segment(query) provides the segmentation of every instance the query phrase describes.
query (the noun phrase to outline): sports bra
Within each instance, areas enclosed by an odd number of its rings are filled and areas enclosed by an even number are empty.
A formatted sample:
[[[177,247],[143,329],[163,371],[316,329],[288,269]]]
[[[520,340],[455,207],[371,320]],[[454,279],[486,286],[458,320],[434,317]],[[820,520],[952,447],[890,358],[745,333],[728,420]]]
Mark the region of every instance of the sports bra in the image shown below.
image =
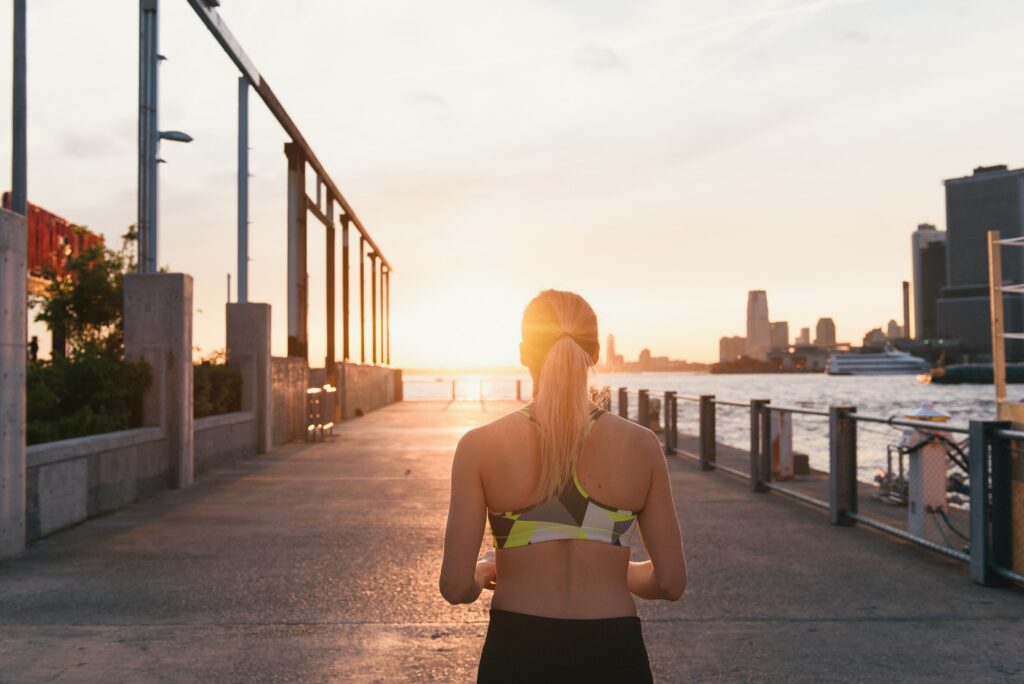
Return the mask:
[[[514,548],[548,541],[565,540],[588,540],[629,547],[636,527],[637,513],[608,506],[590,497],[579,482],[574,464],[571,479],[557,496],[546,502],[522,509],[505,512],[488,512],[495,547],[501,549]],[[591,413],[584,436],[584,440],[594,423],[605,411],[596,407]],[[528,405],[519,410],[536,424]]]

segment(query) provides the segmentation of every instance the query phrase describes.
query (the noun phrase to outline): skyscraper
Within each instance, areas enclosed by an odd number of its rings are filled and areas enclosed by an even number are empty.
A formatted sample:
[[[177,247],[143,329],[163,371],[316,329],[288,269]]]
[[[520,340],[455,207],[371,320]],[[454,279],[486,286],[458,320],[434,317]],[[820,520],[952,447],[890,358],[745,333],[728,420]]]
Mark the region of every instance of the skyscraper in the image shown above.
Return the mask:
[[[784,349],[789,347],[789,333],[788,322],[784,321],[770,323],[771,348],[776,349]]]
[[[746,355],[751,359],[763,360],[767,357],[767,353],[771,347],[771,334],[766,293],[762,290],[753,290],[748,293],[746,332]]]
[[[830,318],[821,318],[817,321],[816,328],[816,337],[814,343],[817,346],[830,347],[836,345],[836,335],[834,321]]]
[[[605,353],[606,366],[610,367],[614,367],[616,364],[615,339],[614,335],[610,334],[607,337]]]
[[[946,233],[938,230],[932,224],[919,224],[912,236],[913,287],[914,322],[913,326],[914,338],[920,340],[938,338],[937,317],[937,303],[941,290],[946,284]],[[904,332],[906,336],[910,337],[909,330]]]
[[[1006,165],[976,168],[971,176],[944,180],[946,195],[946,284],[941,290],[937,305],[937,326],[939,336],[959,338],[963,348],[968,354],[985,355],[991,354],[991,337],[988,288],[987,230],[998,229],[1002,238],[1024,237],[1024,169],[1008,170]],[[1003,249],[1002,272],[1004,282],[1024,283],[1024,249]],[[1020,331],[1024,325],[1024,300],[1018,296],[1006,296],[1004,300],[1004,323],[1008,331]],[[1007,354],[1018,359],[1021,355],[1021,342],[1007,343]]]
[[[794,343],[796,345],[810,345],[810,333],[808,327],[802,327],[798,336],[795,338]]]

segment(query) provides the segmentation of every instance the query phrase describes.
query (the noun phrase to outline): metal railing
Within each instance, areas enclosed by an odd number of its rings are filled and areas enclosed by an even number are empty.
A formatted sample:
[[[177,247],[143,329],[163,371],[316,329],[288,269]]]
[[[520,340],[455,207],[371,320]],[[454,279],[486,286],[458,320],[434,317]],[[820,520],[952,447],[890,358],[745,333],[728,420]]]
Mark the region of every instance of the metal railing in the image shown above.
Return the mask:
[[[702,471],[718,470],[748,481],[753,492],[774,492],[828,512],[833,526],[864,525],[970,565],[970,577],[975,583],[990,586],[1013,582],[1024,585],[1024,575],[1012,570],[1011,500],[1012,457],[1024,450],[1024,431],[1012,431],[1007,421],[971,420],[966,428],[900,418],[889,418],[858,414],[854,406],[831,406],[828,410],[774,405],[764,398],[743,402],[720,400],[713,395],[689,396],[670,391],[660,393],[664,411],[664,425],[651,425],[651,402],[659,400],[646,390],[631,390],[619,387],[614,408],[619,415],[662,432],[665,454],[677,454],[699,462]],[[858,503],[864,483],[858,479],[858,427],[862,424],[879,424],[910,429],[925,435],[941,435],[947,442],[951,436],[967,437],[968,448],[961,453],[970,473],[965,485],[969,498],[964,508],[969,520],[969,536],[960,534],[965,543],[963,550],[928,539],[861,511]],[[828,471],[808,469],[809,473],[827,483],[827,499],[774,480],[779,448],[773,441],[771,418],[772,413],[827,420]],[[749,413],[748,468],[740,469],[719,462],[718,447],[735,448],[721,443],[717,434],[719,407],[746,409]],[[696,434],[689,435],[696,450],[679,449],[679,400],[697,404]],[[950,529],[958,533],[944,510],[927,511],[937,523],[940,514]],[[888,439],[875,433],[873,437]]]

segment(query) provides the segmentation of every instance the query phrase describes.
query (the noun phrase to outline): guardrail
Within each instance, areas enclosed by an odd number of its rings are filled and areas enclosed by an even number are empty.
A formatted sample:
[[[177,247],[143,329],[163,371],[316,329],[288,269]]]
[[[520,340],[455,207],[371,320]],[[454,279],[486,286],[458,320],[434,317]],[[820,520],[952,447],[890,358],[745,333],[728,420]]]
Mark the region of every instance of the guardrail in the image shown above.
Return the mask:
[[[827,409],[772,405],[766,398],[740,402],[717,399],[714,395],[689,396],[670,391],[660,393],[660,398],[643,389],[633,391],[620,387],[615,393],[615,413],[662,433],[665,454],[678,454],[698,462],[703,471],[719,470],[749,482],[753,493],[776,493],[828,512],[833,526],[861,524],[970,565],[970,579],[979,585],[992,586],[1012,582],[1024,585],[1024,575],[1012,570],[1011,502],[1012,457],[1015,450],[1024,448],[1024,431],[1012,431],[1007,421],[971,420],[966,427],[858,414],[855,406],[831,406]],[[875,515],[862,511],[859,502],[869,492],[877,493],[883,484],[892,484],[878,476],[879,489],[858,479],[858,433],[867,438],[861,450],[886,446],[891,470],[892,447],[888,434],[866,430],[868,424],[908,429],[900,437],[918,436],[918,444],[900,448],[899,477],[903,478],[903,455],[920,451],[926,445],[944,442],[960,454],[952,461],[967,469],[967,480],[956,482],[969,497],[954,508],[946,506],[946,461],[942,461],[942,505],[930,507],[917,518],[931,520],[944,544],[896,525],[890,512],[876,501],[864,502],[875,508]],[[779,464],[778,424],[796,418],[827,423],[827,431],[818,429],[827,440],[828,471],[808,469],[808,478],[789,487],[774,478]],[[721,444],[717,432],[720,409],[733,410],[732,423],[736,424],[738,408],[748,412],[749,427],[746,454],[749,464],[745,470],[718,462],[719,446],[729,449],[735,461],[741,447]],[[679,449],[680,400],[697,407],[693,432],[688,435],[695,449]],[[969,534],[962,534],[950,516],[967,517]],[[651,402],[660,402],[664,411],[663,425],[651,422],[656,413]],[[827,497],[814,496],[810,485],[824,486]],[[962,550],[949,540],[948,532],[964,541]],[[771,419],[773,414],[786,418]]]

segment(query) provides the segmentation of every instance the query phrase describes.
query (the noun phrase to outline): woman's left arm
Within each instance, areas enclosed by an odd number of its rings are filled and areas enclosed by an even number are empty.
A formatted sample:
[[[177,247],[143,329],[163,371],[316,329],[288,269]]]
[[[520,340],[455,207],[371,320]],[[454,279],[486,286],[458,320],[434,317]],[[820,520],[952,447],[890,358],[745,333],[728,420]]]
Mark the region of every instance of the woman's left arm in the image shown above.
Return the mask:
[[[490,566],[482,569],[478,567],[477,559],[485,526],[486,504],[478,464],[477,456],[473,447],[474,435],[471,431],[460,440],[454,457],[452,469],[450,502],[444,544],[444,553],[439,582],[440,593],[451,604],[474,603],[484,587],[493,588],[493,561],[480,561]]]

